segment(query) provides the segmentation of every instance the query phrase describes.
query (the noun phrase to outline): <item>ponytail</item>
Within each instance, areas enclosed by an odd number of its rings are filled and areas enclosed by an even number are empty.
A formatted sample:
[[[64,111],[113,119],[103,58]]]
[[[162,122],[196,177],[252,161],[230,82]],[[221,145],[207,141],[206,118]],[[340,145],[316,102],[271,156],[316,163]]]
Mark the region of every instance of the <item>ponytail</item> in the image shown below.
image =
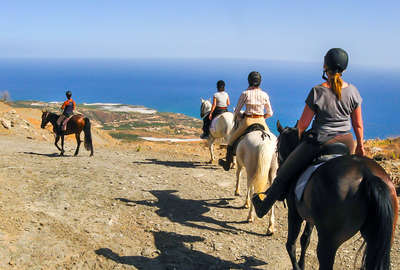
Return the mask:
[[[335,94],[338,99],[340,100],[341,98],[341,93],[343,82],[342,78],[341,77],[341,73],[336,73],[329,79],[329,83],[331,87],[331,88]]]

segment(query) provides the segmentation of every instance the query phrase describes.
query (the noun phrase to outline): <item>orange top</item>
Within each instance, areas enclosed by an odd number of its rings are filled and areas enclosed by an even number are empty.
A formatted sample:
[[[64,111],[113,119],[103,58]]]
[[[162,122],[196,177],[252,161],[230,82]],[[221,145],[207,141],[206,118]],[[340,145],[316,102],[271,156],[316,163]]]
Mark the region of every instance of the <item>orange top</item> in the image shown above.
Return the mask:
[[[70,99],[69,99],[65,101],[62,106],[61,109],[63,109],[67,106],[70,105],[71,101],[72,102],[73,108],[73,110],[75,110],[76,104],[74,100]]]
[[[76,106],[76,104],[74,100],[70,99],[69,99],[65,101],[61,107],[62,110],[64,110],[64,112],[71,113],[75,110]]]

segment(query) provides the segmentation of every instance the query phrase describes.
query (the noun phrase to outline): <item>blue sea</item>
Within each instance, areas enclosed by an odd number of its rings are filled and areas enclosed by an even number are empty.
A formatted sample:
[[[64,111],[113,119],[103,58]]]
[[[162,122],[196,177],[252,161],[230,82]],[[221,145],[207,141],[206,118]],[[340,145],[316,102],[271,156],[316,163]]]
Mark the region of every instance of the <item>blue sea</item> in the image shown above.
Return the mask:
[[[322,63],[298,63],[271,61],[215,59],[133,59],[125,60],[105,59],[0,59],[0,91],[7,90],[13,100],[63,101],[67,89],[72,91],[76,103],[102,102],[141,105],[163,112],[176,112],[199,118],[200,98],[211,98],[215,90],[216,82],[221,79],[226,82],[226,87],[231,99],[231,110],[236,103],[240,94],[247,86],[247,76],[250,71],[258,70],[263,76],[262,88],[269,93],[275,116],[267,120],[268,125],[274,130],[278,119],[285,125],[293,125],[301,115],[305,99],[311,87],[322,82],[321,75]],[[350,65],[344,76],[345,80],[357,86],[363,99],[363,113],[366,139],[400,136],[399,106],[400,102],[400,70],[380,69]]]

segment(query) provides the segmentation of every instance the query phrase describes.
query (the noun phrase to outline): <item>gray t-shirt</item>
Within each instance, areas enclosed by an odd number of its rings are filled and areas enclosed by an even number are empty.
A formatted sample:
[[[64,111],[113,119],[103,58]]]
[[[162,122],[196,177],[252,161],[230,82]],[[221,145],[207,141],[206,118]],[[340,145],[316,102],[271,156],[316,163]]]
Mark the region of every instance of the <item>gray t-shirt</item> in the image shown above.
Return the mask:
[[[315,113],[315,117],[312,126],[312,130],[317,136],[317,141],[323,143],[340,134],[351,132],[351,113],[362,103],[362,99],[357,89],[354,85],[350,84],[346,87],[342,88],[340,101],[336,96],[335,93],[329,88],[319,85],[312,88],[305,102]]]

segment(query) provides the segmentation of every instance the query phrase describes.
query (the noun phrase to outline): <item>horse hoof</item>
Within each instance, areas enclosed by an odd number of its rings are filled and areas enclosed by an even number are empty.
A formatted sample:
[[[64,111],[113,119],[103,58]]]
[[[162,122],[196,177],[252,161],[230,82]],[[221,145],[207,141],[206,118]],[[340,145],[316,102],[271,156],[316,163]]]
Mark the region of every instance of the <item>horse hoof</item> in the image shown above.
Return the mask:
[[[240,196],[240,193],[237,191],[235,191],[234,195],[236,196]]]
[[[271,231],[267,231],[266,236],[271,236],[275,233]]]

